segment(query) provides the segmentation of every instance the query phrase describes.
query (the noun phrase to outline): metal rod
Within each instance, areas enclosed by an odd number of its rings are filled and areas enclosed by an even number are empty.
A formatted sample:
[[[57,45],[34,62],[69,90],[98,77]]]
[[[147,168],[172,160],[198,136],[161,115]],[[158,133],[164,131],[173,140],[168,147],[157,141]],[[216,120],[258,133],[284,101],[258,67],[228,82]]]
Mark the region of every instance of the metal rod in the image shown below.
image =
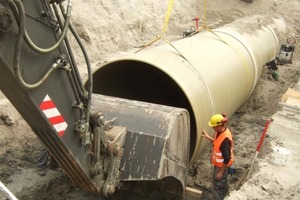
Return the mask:
[[[10,191],[0,180],[0,190],[3,191],[4,194],[11,200],[18,200]]]

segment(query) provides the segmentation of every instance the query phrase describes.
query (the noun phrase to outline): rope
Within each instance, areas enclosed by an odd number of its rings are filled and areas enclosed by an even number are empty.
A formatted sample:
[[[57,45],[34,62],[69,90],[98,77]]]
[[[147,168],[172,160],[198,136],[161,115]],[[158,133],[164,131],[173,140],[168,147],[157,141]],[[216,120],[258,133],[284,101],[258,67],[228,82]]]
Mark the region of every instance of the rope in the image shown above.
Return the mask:
[[[161,33],[162,37],[165,33],[167,29],[171,13],[174,2],[174,0],[169,0],[168,8],[167,11],[165,19],[164,24],[162,31],[162,35]]]
[[[247,77],[249,77],[249,70],[248,70],[246,62],[244,58],[239,51],[232,46],[217,34],[210,29],[207,25],[207,17],[206,13],[207,5],[207,0],[203,0],[203,27],[202,25],[203,30],[207,30],[218,38],[220,39],[220,41],[227,45],[236,52],[236,53],[240,58],[243,64],[243,66],[247,74]],[[185,60],[195,69],[195,67],[180,51],[172,44],[168,41],[169,40],[164,39],[174,50],[178,52],[181,57]],[[211,100],[211,110],[214,110],[214,104],[212,100],[211,94],[209,90],[207,85],[203,79],[200,73],[196,70],[197,73],[200,78],[204,84],[205,87]],[[200,28],[197,30],[196,30],[194,34],[200,32]],[[200,0],[199,1],[199,6],[200,4]],[[197,16],[199,16],[199,11],[198,14]],[[250,81],[249,79],[248,81]]]
[[[207,5],[207,0],[203,0],[203,29],[208,31],[215,35],[218,38],[225,44],[227,45],[237,53],[241,60],[243,64],[243,66],[249,77],[249,70],[247,69],[245,60],[239,51],[234,48],[222,38],[210,29],[207,25],[207,17],[206,13]],[[169,0],[168,7],[165,18],[163,28],[161,33],[157,38],[152,41],[135,52],[136,53],[146,48],[162,38],[163,38],[167,29],[170,17],[174,2],[174,0]],[[188,60],[186,57],[184,57],[180,51],[166,39],[164,37],[164,41],[170,45],[174,50],[178,52],[180,56],[189,63],[195,68]],[[199,29],[194,32],[197,33],[198,33],[200,28]]]
[[[237,53],[241,60],[243,64],[244,69],[245,67],[245,71],[246,71],[248,76],[246,77],[249,77],[249,71],[247,67],[245,66],[247,65],[245,60],[244,58],[239,51],[232,46],[222,38],[210,29],[207,25],[207,11],[206,13],[207,7],[207,0],[203,0],[203,27],[202,25],[203,30],[209,31],[211,33],[221,40],[221,41],[227,45]],[[198,32],[200,31],[200,27],[199,30],[196,31]],[[199,6],[200,4],[200,0],[199,1]]]
[[[207,5],[206,0],[204,0],[203,9],[203,29],[209,28],[207,26],[206,20],[207,22],[207,18],[206,11]]]
[[[170,17],[174,2],[174,0],[169,0],[168,6],[165,19],[164,22],[163,28],[161,33],[157,38],[145,45],[141,48],[134,53],[136,53],[142,50],[151,45],[162,38],[164,36],[167,29]]]
[[[218,38],[222,41],[220,42],[222,42],[227,45],[236,52],[236,53],[240,58],[242,62],[242,64],[247,74],[247,76],[248,78],[250,73],[247,67],[246,61],[245,60],[241,53],[231,45],[218,35],[214,32],[208,28],[206,29],[213,34]],[[249,80],[248,81],[249,83]]]

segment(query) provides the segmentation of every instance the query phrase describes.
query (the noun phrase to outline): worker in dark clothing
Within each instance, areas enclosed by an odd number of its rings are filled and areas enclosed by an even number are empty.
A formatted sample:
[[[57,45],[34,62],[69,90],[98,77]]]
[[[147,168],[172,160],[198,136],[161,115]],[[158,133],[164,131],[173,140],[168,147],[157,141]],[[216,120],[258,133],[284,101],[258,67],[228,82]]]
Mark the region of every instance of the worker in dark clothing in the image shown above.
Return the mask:
[[[40,176],[45,176],[46,174],[46,170],[48,161],[50,158],[49,167],[49,168],[54,170],[58,169],[58,165],[56,161],[50,156],[47,148],[45,147],[43,147],[40,152],[39,159],[38,157],[37,164],[37,171]]]
[[[208,124],[215,130],[215,134],[213,138],[208,135],[204,129],[202,133],[202,137],[208,139],[212,142],[213,146],[211,158],[211,161],[214,166],[213,177],[213,200],[223,200],[227,194],[228,190],[227,182],[228,172],[229,167],[233,164],[234,157],[233,152],[233,141],[231,133],[229,129],[225,125],[228,120],[225,114],[221,115],[222,114],[217,114],[212,116]]]

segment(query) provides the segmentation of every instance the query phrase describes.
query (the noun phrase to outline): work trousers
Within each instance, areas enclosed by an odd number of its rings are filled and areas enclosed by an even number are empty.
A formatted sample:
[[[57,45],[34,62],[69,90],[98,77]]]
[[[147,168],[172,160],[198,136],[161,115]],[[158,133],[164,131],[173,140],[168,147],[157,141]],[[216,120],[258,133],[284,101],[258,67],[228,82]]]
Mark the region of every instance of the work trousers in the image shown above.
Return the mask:
[[[217,180],[215,179],[216,175],[219,171],[222,168],[215,166],[213,172],[213,200],[223,200],[227,194],[228,190],[227,180],[228,174],[228,167],[224,172],[223,177],[219,180]]]
[[[39,159],[38,157],[37,163],[38,169],[43,170],[47,167],[48,159],[50,159],[50,168],[57,168],[58,166],[57,162],[51,157],[46,147],[43,147],[40,152]]]

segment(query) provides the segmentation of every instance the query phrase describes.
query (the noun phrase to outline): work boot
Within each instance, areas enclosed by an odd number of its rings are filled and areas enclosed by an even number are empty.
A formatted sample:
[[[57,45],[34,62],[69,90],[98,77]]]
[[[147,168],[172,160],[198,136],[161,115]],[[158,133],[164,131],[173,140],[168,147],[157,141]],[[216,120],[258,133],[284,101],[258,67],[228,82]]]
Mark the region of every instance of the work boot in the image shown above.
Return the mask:
[[[49,165],[49,169],[53,170],[60,171],[60,168],[56,161],[52,158],[51,157]]]
[[[38,175],[43,176],[47,175],[46,174],[46,173],[45,169],[40,168],[39,167],[37,171]]]

